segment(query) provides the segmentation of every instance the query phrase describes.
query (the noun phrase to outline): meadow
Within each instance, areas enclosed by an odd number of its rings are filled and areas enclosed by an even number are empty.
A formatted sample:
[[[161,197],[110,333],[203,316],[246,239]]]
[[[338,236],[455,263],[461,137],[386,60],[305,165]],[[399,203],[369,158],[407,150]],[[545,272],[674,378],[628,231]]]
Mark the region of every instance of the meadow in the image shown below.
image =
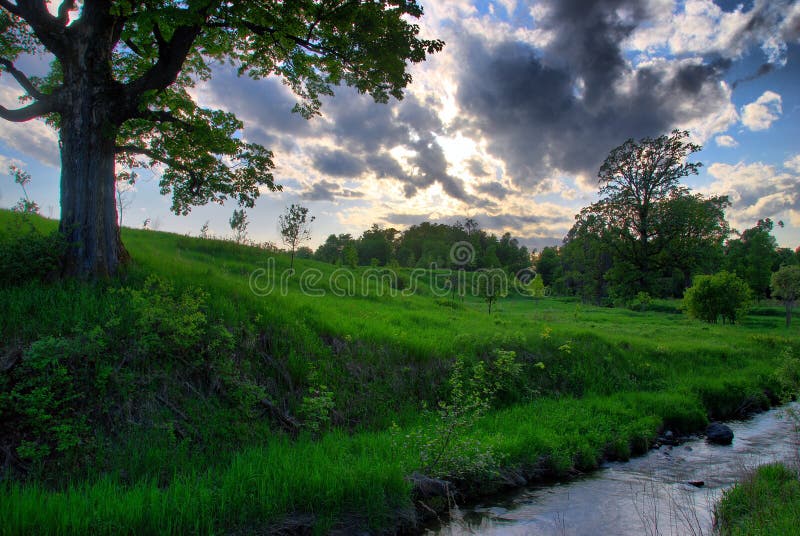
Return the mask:
[[[62,388],[45,392],[4,370],[0,415],[24,450],[7,456],[0,491],[0,533],[244,533],[278,527],[319,532],[345,527],[413,531],[420,510],[442,507],[441,498],[421,497],[407,477],[417,471],[452,481],[461,498],[533,478],[562,477],[592,469],[604,458],[624,459],[646,450],[666,429],[678,434],[700,430],[709,420],[746,415],[792,395],[798,386],[787,380],[800,371],[800,332],[784,327],[782,307],[761,303],[738,325],[708,324],[687,318],[676,301],[655,301],[644,310],[594,307],[566,298],[524,296],[512,291],[488,312],[480,296],[457,297],[437,291],[440,272],[397,271],[402,284],[381,278],[384,271],[363,267],[351,270],[300,258],[289,278],[289,256],[231,242],[125,228],[122,235],[133,261],[120,278],[92,284],[43,277],[1,286],[0,330],[5,362],[21,354],[17,369],[39,363]],[[10,212],[0,212],[0,242],[22,249],[31,227],[48,234],[57,223],[37,218],[22,223]],[[66,432],[52,423],[85,415]],[[23,401],[42,405],[43,415],[19,409]],[[45,446],[30,439],[45,432],[54,438]]]

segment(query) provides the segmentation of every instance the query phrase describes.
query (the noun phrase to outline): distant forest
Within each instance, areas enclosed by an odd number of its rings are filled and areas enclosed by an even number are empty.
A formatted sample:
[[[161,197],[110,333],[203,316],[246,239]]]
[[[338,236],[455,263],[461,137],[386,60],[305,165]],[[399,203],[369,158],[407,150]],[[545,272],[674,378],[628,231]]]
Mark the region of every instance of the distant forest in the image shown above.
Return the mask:
[[[314,252],[307,248],[299,256],[312,257],[321,261],[349,266],[364,265],[431,268],[432,264],[440,268],[462,268],[468,270],[500,268],[514,274],[521,270],[531,267],[532,259],[529,250],[508,233],[498,237],[479,228],[478,223],[472,219],[466,219],[463,223],[459,221],[451,225],[427,222],[412,226],[404,231],[374,225],[357,238],[353,238],[351,234],[330,235],[322,245]],[[472,254],[467,259],[451,259],[451,249],[458,243],[470,244]]]

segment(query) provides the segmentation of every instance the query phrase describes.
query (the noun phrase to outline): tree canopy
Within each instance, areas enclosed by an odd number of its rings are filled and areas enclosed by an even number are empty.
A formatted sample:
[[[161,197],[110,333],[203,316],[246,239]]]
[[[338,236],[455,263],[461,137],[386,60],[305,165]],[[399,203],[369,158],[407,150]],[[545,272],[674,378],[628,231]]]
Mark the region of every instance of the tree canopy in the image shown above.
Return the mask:
[[[272,152],[235,134],[244,126],[232,113],[199,107],[189,92],[197,82],[210,79],[215,63],[232,62],[240,74],[256,79],[276,75],[300,98],[294,109],[306,117],[319,113],[321,96],[332,95],[336,85],[349,85],[381,102],[400,97],[411,80],[407,64],[424,61],[426,55],[441,50],[443,42],[419,38],[419,27],[411,21],[423,13],[415,0],[364,1],[360,0],[235,1],[221,2],[215,0],[62,2],[53,13],[45,0],[0,0],[0,66],[24,90],[24,106],[12,110],[0,105],[0,118],[20,122],[44,116],[59,131],[62,162],[61,229],[73,245],[69,271],[84,274],[113,273],[125,255],[115,222],[114,188],[115,164],[127,167],[162,166],[160,192],[172,195],[172,211],[184,215],[195,205],[234,199],[244,206],[252,206],[261,188],[278,189],[272,174]],[[44,54],[52,59],[50,73],[40,78],[25,75],[13,63],[24,54]]]

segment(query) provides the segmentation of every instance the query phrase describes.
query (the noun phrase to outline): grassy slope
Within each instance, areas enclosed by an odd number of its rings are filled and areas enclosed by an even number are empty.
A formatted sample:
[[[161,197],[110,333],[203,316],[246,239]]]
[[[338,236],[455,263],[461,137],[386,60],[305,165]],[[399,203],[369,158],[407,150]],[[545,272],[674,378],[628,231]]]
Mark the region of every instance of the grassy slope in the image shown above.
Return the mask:
[[[416,296],[376,296],[374,290],[363,297],[309,296],[301,294],[297,277],[291,280],[287,295],[254,296],[247,283],[254,268],[265,267],[268,254],[256,249],[162,233],[125,229],[122,235],[135,263],[125,283],[136,286],[151,272],[172,280],[179,287],[200,286],[210,294],[209,313],[230,325],[248,324],[270,338],[270,352],[301,386],[312,365],[333,391],[340,424],[355,434],[338,428],[317,441],[306,435],[294,441],[268,431],[213,453],[188,451],[138,438],[116,438],[105,468],[55,492],[43,484],[9,484],[0,499],[0,534],[42,530],[61,533],[104,532],[213,532],[225,528],[271,524],[290,514],[311,514],[322,531],[344,515],[359,513],[362,523],[374,527],[395,524],[398,511],[411,509],[410,486],[402,477],[418,463],[418,453],[404,447],[387,429],[394,420],[406,431],[419,425],[418,408],[422,400],[432,403],[446,396],[443,383],[454,356],[486,357],[494,349],[515,350],[523,363],[545,363],[544,371],[530,366],[528,381],[534,396],[521,397],[515,404],[491,412],[468,433],[493,449],[506,466],[543,466],[560,474],[593,467],[603,455],[624,457],[647,446],[661,426],[687,431],[703,426],[709,412],[717,418],[765,405],[764,388],[776,389],[774,372],[787,345],[796,356],[800,351],[797,328],[784,330],[781,316],[751,316],[740,326],[706,325],[676,314],[597,308],[561,300],[512,297],[501,301],[490,318],[477,298],[455,307],[438,304],[424,283]],[[56,284],[1,290],[0,332],[6,341],[23,345],[43,335],[68,331],[75,322],[90,325],[103,315],[106,292],[98,287]],[[297,270],[320,270],[323,286],[336,267],[298,259]],[[287,257],[273,256],[278,274],[289,265]],[[10,214],[0,211],[0,228],[9,228]]]

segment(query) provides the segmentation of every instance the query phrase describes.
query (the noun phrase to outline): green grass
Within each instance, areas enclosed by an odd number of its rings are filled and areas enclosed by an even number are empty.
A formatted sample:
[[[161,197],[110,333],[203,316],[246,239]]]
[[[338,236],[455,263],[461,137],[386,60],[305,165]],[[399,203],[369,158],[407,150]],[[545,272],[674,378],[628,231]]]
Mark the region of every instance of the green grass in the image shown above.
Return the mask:
[[[721,536],[754,536],[793,535],[800,534],[800,483],[796,470],[792,470],[781,464],[771,464],[760,467],[742,482],[725,492],[716,509],[716,516]]]
[[[106,323],[109,310],[126,306],[115,287],[140,288],[151,273],[172,282],[178,290],[200,286],[209,296],[202,309],[210,320],[222,322],[237,337],[233,361],[296,416],[311,385],[323,384],[333,393],[333,428],[318,438],[306,433],[293,440],[262,416],[244,417],[212,393],[194,396],[155,363],[137,364],[150,375],[162,374],[157,389],[174,394],[188,423],[199,430],[199,438],[180,437],[170,426],[171,414],[121,428],[97,428],[97,449],[90,463],[76,471],[51,463],[29,477],[0,484],[0,534],[53,533],[207,533],[255,529],[296,516],[312,516],[318,532],[347,521],[374,528],[392,526],[414,509],[405,475],[419,466],[419,454],[402,438],[431,424],[421,409],[448,398],[447,380],[456,355],[473,362],[490,359],[495,350],[514,350],[524,376],[490,413],[459,434],[490,449],[505,467],[544,470],[560,476],[594,467],[605,456],[623,459],[647,449],[660,429],[696,431],[711,418],[725,418],[768,406],[764,390],[785,394],[775,372],[793,356],[800,356],[799,328],[784,329],[782,317],[763,304],[739,325],[708,325],[682,316],[676,302],[658,301],[646,312],[588,306],[569,299],[510,297],[498,301],[490,317],[482,300],[470,296],[462,303],[434,296],[425,273],[414,295],[380,295],[374,283],[362,285],[363,268],[356,270],[355,296],[334,296],[329,283],[337,267],[308,260],[296,259],[297,274],[315,272],[324,297],[302,294],[300,275],[289,280],[286,294],[254,295],[248,283],[253,270],[274,265],[276,275],[288,268],[289,257],[235,244],[125,228],[122,236],[134,262],[118,279],[102,283],[38,282],[0,289],[0,332],[6,353],[47,336],[66,336]],[[0,210],[0,236],[18,231],[12,214]],[[34,223],[42,232],[55,229],[55,222],[35,218]],[[402,269],[401,275],[410,281],[414,273]]]

